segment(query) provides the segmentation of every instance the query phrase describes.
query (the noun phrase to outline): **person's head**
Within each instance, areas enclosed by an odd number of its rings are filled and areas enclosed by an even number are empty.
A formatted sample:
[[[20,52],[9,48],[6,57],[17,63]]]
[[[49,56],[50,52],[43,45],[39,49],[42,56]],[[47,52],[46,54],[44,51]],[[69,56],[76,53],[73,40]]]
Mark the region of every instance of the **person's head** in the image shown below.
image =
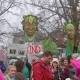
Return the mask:
[[[69,63],[67,58],[65,57],[63,58],[61,58],[59,64],[60,62],[60,66],[66,68],[64,67],[68,67]]]
[[[44,55],[42,56],[45,62],[45,63],[50,64],[50,63],[52,60],[52,53],[50,51],[46,51],[42,54]]]
[[[59,64],[59,60],[57,58],[53,58],[52,63],[52,67],[56,67],[57,68]]]
[[[26,34],[31,37],[32,36],[36,33],[37,29],[38,22],[38,18],[36,16],[30,15],[27,15],[23,16],[23,22],[22,20],[23,29]]]
[[[67,59],[64,59],[64,66],[68,66],[68,64],[69,64]]]
[[[8,73],[10,77],[14,77],[16,74],[16,66],[12,65],[9,65],[8,68]]]
[[[15,64],[17,71],[18,72],[22,72],[23,66],[24,66],[24,62],[22,60],[18,60],[18,62],[17,60]]]

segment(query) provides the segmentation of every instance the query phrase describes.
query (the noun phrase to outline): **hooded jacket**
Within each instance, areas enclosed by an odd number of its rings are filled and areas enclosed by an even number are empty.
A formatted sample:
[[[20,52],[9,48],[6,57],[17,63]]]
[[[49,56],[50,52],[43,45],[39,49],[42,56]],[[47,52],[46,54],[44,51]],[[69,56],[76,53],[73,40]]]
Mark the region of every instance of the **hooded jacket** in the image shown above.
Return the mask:
[[[50,65],[45,64],[45,62],[41,60],[40,61],[35,63],[33,66],[33,80],[53,80],[52,72],[49,66]]]

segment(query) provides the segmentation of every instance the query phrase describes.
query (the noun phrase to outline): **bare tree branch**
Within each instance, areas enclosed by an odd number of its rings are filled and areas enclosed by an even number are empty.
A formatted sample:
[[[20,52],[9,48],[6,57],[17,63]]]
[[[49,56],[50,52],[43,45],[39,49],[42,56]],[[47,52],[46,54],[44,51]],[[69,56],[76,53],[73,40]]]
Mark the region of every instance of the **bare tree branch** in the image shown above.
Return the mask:
[[[53,13],[55,13],[60,16],[64,18],[65,17],[56,11],[45,7],[35,4],[29,3],[26,2],[26,4],[34,6],[39,7],[43,9],[45,9],[52,12]]]
[[[3,10],[3,11],[0,12],[0,16],[10,9],[13,4],[15,0],[12,0],[11,3],[8,8]]]
[[[65,18],[66,21],[68,21],[66,13],[65,9],[66,10],[64,7],[62,0],[59,0],[62,6],[64,14],[63,14]]]

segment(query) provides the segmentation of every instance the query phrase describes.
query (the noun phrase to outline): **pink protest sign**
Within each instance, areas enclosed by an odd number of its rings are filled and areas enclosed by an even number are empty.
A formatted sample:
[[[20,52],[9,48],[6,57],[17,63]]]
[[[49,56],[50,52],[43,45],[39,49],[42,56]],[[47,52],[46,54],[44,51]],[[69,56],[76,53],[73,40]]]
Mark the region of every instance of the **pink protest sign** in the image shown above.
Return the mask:
[[[31,54],[29,55],[33,54],[31,55],[36,54],[37,54],[41,52],[42,52],[42,45],[38,44],[33,44],[32,43],[28,44],[28,46],[26,48],[25,54],[26,53],[27,54]]]

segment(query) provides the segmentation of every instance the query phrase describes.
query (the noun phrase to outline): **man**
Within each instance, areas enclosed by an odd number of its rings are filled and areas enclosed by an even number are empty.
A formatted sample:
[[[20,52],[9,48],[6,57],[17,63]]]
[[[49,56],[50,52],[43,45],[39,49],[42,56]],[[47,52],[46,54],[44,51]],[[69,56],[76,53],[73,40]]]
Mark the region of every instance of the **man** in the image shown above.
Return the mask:
[[[44,52],[42,57],[39,62],[34,63],[32,67],[33,71],[32,69],[33,73],[32,78],[34,80],[53,80],[52,71],[51,70],[50,63],[52,59],[52,53],[49,51],[45,51],[47,52]]]
[[[8,70],[8,72],[5,77],[5,80],[16,80],[16,76],[15,78],[16,74],[16,67],[13,65],[9,65]]]

